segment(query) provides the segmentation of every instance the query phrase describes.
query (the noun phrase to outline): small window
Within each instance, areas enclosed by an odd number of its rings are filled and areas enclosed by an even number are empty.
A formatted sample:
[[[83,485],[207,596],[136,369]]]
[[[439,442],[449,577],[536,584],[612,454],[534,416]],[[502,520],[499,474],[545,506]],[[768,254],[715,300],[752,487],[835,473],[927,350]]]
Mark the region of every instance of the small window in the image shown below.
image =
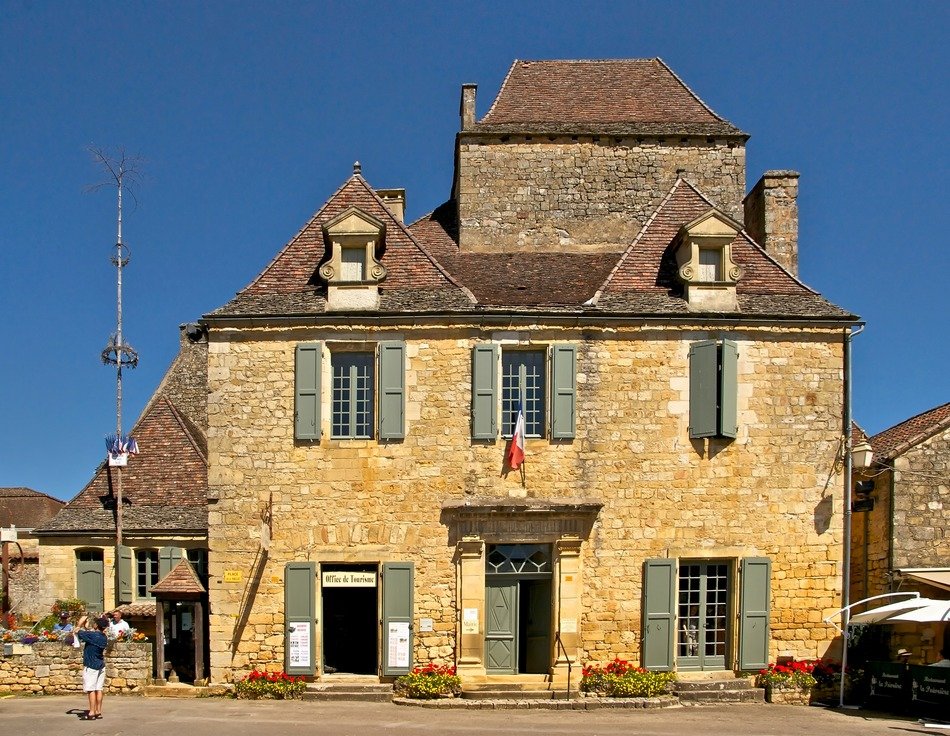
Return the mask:
[[[360,282],[365,280],[366,267],[366,249],[362,247],[357,248],[353,247],[344,247],[341,251],[341,281],[346,282]]]
[[[208,576],[208,553],[206,549],[196,548],[186,550],[186,557],[202,584],[207,588]]]
[[[332,353],[331,360],[333,381],[332,386],[332,418],[331,437],[336,438],[371,438],[373,434],[374,419],[373,415],[374,399],[374,355],[369,353]]]
[[[152,587],[159,582],[159,554],[157,550],[151,549],[141,549],[135,551],[136,569],[136,596],[140,599],[153,597],[150,591]]]
[[[503,436],[509,437],[513,435],[520,403],[523,399],[524,405],[526,435],[530,437],[543,437],[545,418],[545,371],[546,353],[542,351],[516,351],[503,351],[502,362],[502,398]]]
[[[719,282],[723,280],[722,271],[722,257],[723,253],[721,248],[699,248],[699,271],[698,276],[700,282]]]

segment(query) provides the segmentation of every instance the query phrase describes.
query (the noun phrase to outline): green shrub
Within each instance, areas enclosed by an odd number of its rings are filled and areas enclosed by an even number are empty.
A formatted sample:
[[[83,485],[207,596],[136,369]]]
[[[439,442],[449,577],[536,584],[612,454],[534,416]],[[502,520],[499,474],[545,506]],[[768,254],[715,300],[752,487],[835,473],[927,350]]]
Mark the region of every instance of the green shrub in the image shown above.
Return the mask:
[[[411,673],[397,678],[394,684],[394,694],[399,697],[419,699],[430,699],[448,697],[454,697],[461,692],[461,679],[456,673],[455,667],[451,665],[437,665],[431,662],[425,666],[414,668]]]
[[[673,672],[655,672],[633,666],[625,660],[616,658],[604,667],[598,664],[585,666],[582,671],[581,690],[587,692],[607,697],[656,697],[666,692],[669,686],[676,678]]]
[[[236,683],[235,696],[240,699],[299,699],[307,686],[304,678],[290,676],[283,672],[275,672],[269,673],[255,670]]]

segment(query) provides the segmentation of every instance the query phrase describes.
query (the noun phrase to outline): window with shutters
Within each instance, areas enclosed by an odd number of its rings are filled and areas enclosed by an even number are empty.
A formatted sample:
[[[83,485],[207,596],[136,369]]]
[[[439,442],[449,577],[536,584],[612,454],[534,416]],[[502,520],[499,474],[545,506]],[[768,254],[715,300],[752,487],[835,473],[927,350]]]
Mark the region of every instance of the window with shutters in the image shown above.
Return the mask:
[[[729,340],[708,340],[691,344],[689,352],[689,437],[694,438],[735,438],[738,432],[737,397],[738,390],[737,379],[738,348],[736,342]]]
[[[527,437],[542,437],[544,433],[545,403],[545,371],[546,355],[544,351],[505,351],[502,355],[502,413],[503,421],[502,436],[512,437],[520,406],[523,404],[525,417],[525,432]]]
[[[576,346],[569,344],[554,344],[541,349],[503,348],[493,343],[482,343],[474,346],[472,358],[472,437],[476,439],[495,440],[499,433],[505,439],[513,435],[520,407],[524,409],[526,436],[535,438],[572,439],[575,435],[576,379]]]
[[[329,408],[329,427],[331,439],[367,439],[375,437],[383,441],[405,438],[406,346],[403,341],[384,341],[377,344],[349,343],[330,345],[327,365],[323,343],[302,343],[296,346],[294,438],[318,443],[322,432],[321,413]],[[321,408],[325,399],[328,407]],[[326,366],[328,375],[322,376]]]
[[[331,438],[369,438],[373,436],[374,361],[371,353],[332,353],[331,361],[332,371],[332,411]]]
[[[141,599],[152,599],[151,588],[159,582],[159,551],[154,549],[139,549],[135,551],[136,569],[136,598]]]

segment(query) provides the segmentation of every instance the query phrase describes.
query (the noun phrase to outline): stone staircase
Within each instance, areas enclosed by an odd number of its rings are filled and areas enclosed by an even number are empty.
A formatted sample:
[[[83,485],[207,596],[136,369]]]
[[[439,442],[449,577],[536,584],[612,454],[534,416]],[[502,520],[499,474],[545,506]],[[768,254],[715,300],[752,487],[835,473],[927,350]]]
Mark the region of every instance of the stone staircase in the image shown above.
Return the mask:
[[[464,684],[461,694],[462,699],[477,700],[554,700],[567,698],[566,687],[562,685],[556,685],[550,682],[548,677],[542,675],[534,676],[527,676],[521,675],[508,678],[493,678],[492,683],[472,683]],[[573,683],[571,697],[577,698],[577,683]]]
[[[302,700],[317,701],[333,701],[390,702],[393,697],[392,685],[388,683],[380,683],[378,677],[344,676],[330,676],[319,682],[308,683],[307,687],[302,696]]]
[[[728,673],[727,677],[717,673],[714,677],[704,674],[680,673],[674,687],[674,693],[683,705],[696,705],[720,703],[764,703],[764,690],[753,686],[749,678],[737,678]]]

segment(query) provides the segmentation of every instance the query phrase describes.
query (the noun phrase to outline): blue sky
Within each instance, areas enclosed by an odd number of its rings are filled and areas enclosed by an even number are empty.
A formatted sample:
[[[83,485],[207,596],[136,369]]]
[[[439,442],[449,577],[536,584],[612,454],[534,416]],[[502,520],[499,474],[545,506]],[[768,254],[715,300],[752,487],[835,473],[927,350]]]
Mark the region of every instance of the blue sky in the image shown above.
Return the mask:
[[[365,178],[376,187],[406,187],[410,220],[435,207],[448,196],[461,83],[478,83],[478,115],[485,113],[513,59],[661,57],[717,112],[753,136],[748,144],[748,186],[767,168],[800,170],[800,273],[806,283],[868,321],[854,345],[854,417],[872,434],[950,399],[950,351],[943,324],[948,312],[947,89],[948,3],[798,3],[476,2],[299,3],[293,2],[51,2],[0,0],[0,345],[0,486],[26,486],[66,499],[81,490],[104,455],[103,439],[115,426],[115,379],[98,357],[115,326],[115,271],[109,261],[114,235],[114,192],[83,193],[102,178],[85,147],[124,148],[146,160],[136,208],[126,211],[124,235],[133,257],[124,275],[124,335],[142,356],[138,370],[125,372],[125,428],[130,427],[177,351],[178,326],[218,307],[251,280],[361,161]]]

